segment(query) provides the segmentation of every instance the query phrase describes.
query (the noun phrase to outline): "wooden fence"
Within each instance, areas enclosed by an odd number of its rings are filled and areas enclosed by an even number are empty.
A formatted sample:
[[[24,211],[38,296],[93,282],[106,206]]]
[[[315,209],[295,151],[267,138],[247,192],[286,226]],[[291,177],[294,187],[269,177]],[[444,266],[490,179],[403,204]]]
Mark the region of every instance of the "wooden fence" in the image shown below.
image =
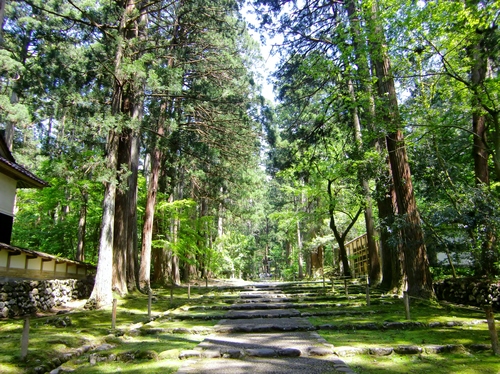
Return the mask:
[[[368,275],[369,271],[369,256],[367,234],[358,237],[345,244],[350,267],[353,276]],[[379,249],[378,242],[376,242],[377,248],[377,252]]]

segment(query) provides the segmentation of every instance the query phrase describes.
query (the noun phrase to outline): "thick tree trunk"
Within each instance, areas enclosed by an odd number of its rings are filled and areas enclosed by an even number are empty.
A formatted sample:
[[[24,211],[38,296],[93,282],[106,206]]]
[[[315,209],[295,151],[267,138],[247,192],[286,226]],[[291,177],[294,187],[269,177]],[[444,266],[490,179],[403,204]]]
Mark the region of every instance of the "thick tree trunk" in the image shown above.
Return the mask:
[[[392,175],[389,168],[388,173],[387,180],[377,180],[377,203],[380,226],[379,230],[380,238],[379,242],[382,261],[382,278],[381,287],[396,293],[402,293],[405,279],[404,258],[403,246],[400,231],[394,229],[395,221],[398,212],[395,189],[393,188]]]
[[[488,161],[489,155],[486,140],[487,129],[486,120],[482,106],[476,96],[473,96],[472,109],[473,113],[472,118],[473,144],[473,150],[474,168],[476,185],[489,185],[489,178]],[[484,59],[480,43],[479,43],[473,47],[473,55],[472,57],[474,62],[471,73],[471,83],[475,88],[483,83],[486,76],[486,69],[487,65]]]
[[[433,297],[433,289],[432,282],[421,223],[414,196],[409,165],[407,160],[405,147],[402,133],[399,129],[396,133],[392,133],[387,136],[387,145],[395,189],[399,216],[404,219],[401,235],[404,255],[404,267],[408,283],[408,293],[412,296],[427,298]]]
[[[128,180],[121,179],[119,183],[121,187],[117,189],[115,207],[114,235],[113,252],[113,280],[112,289],[121,295],[125,295],[128,292],[127,287],[127,259],[129,227],[128,226],[129,208],[128,189]],[[120,173],[128,171],[130,162],[130,153],[131,131],[126,129],[121,134],[118,147],[118,166]]]
[[[365,93],[368,98],[363,106],[368,108],[367,112],[366,128],[375,133],[374,128],[375,110],[372,89],[371,85],[364,83],[370,81],[371,77],[366,50],[363,46],[365,43],[362,39],[360,22],[361,18],[357,9],[357,5],[355,0],[347,0],[345,6],[349,18],[350,28],[352,35],[355,57],[355,62],[358,68],[360,92]],[[380,255],[377,249],[375,224],[373,216],[373,207],[368,180],[365,178],[360,178],[364,194],[366,199],[365,218],[369,255],[369,276],[371,284],[375,285],[381,282],[382,274]],[[357,107],[354,107],[355,112],[354,125],[359,127],[355,136],[358,143],[362,145],[361,126],[359,122]],[[350,88],[352,98],[354,99],[354,103],[358,102],[355,95],[354,88]],[[350,86],[353,86],[351,82]]]
[[[112,284],[113,258],[114,217],[115,210],[116,185],[113,180],[106,184],[103,202],[103,210],[97,268],[94,287],[89,299],[87,305],[98,308],[111,304],[113,298],[111,284]],[[107,142],[107,158],[106,163],[108,170],[116,170],[117,166],[118,140],[118,136],[114,130],[110,130]]]
[[[378,195],[381,196],[377,200],[380,224],[380,242],[383,264],[383,279],[381,285],[384,289],[388,289],[396,293],[402,293],[404,284],[404,257],[401,243],[400,232],[396,231],[391,233],[395,221],[395,217],[397,213],[397,208],[396,197],[392,182],[392,178],[389,176],[389,181],[378,181],[377,186]]]
[[[490,179],[488,163],[489,155],[489,151],[487,143],[487,121],[485,112],[477,95],[473,95],[472,106],[473,154],[475,178],[476,186],[490,186]],[[491,222],[484,222],[485,231],[482,237],[480,263],[480,272],[484,275],[494,275],[497,271],[494,265],[498,260],[498,253],[495,247],[495,236],[493,231]],[[472,48],[472,58],[474,63],[471,70],[471,82],[473,87],[479,87],[483,84],[486,77],[487,67],[487,60],[486,53],[482,45],[484,41],[480,40]],[[498,122],[498,115],[491,118],[493,123],[493,160],[496,172],[494,176],[498,176],[500,172],[500,165],[498,162],[498,155],[500,139],[498,132],[500,130]]]
[[[369,21],[371,25],[371,45],[372,59],[377,76],[377,84],[379,97],[377,110],[381,113],[380,118],[387,126],[386,144],[390,162],[399,215],[404,222],[401,231],[401,235],[404,254],[404,266],[407,278],[409,295],[418,297],[429,298],[434,297],[431,274],[427,257],[423,233],[417,208],[412,185],[411,174],[406,152],[403,134],[400,128],[401,120],[399,116],[397,99],[394,81],[391,74],[390,62],[386,52],[385,39],[383,29],[378,18],[378,8],[373,2]]]
[[[131,51],[130,49],[138,46],[126,42],[138,37],[140,28],[139,22],[145,19],[144,6],[141,10],[142,16],[133,20],[138,4],[131,0],[124,2],[116,2],[116,5],[122,9],[120,24],[118,31],[117,44],[115,53],[113,79],[112,114],[119,120],[123,115],[133,120],[138,107],[142,105],[142,95],[143,97],[141,78],[137,81],[137,76],[131,76],[124,67],[124,61],[127,56],[137,58],[137,51]],[[113,268],[113,246],[115,218],[115,201],[111,202],[110,198],[116,199],[116,186],[114,181],[108,183],[105,191],[101,240],[99,252],[99,260],[94,289],[89,302],[95,301],[98,307],[101,303],[111,301],[112,296],[113,276],[118,277],[120,281],[117,287],[126,291],[126,260],[123,264],[120,258],[116,272]],[[108,170],[117,174],[118,168],[117,164],[119,141],[118,135],[112,129],[107,143],[108,159]],[[126,255],[127,251],[127,240],[120,245],[120,252]],[[128,218],[128,208],[120,203],[120,211]],[[126,150],[130,153],[130,146]]]
[[[478,94],[472,95],[472,122],[473,144],[472,153],[474,160],[474,174],[476,181],[476,185],[484,185],[488,186],[490,182],[488,167],[488,157],[489,159],[488,147],[486,143],[486,135],[487,131],[486,124],[486,118]],[[473,88],[479,87],[483,84],[486,77],[487,63],[486,53],[483,48],[482,44],[482,40],[478,40],[471,48],[471,58],[473,62],[471,70],[471,83]]]

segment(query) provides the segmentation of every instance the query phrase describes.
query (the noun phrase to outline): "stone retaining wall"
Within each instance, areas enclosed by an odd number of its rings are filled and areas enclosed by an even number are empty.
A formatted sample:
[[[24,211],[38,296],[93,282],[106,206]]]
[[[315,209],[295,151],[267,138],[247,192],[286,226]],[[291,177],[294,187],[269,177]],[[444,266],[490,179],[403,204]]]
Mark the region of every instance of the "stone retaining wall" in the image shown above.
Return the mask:
[[[437,298],[443,300],[459,304],[472,305],[481,307],[485,305],[492,305],[495,310],[500,310],[500,282],[493,283],[485,280],[472,279],[468,278],[463,278],[461,279],[448,279],[444,281],[435,283],[434,286]]]
[[[56,306],[64,305],[66,303],[73,300],[87,298],[89,297],[93,287],[93,279],[75,280],[77,279],[66,279],[64,280],[44,280],[38,281],[30,280],[0,282],[0,317],[10,317],[21,316],[31,314],[37,311],[46,311]]]

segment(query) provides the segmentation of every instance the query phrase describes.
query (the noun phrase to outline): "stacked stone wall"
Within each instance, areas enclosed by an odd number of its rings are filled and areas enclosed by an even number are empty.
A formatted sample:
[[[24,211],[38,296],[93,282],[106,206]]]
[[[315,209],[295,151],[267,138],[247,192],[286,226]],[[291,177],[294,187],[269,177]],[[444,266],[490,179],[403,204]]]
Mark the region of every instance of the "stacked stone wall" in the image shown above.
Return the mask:
[[[47,311],[57,306],[60,306],[74,300],[88,298],[93,288],[93,279],[78,280],[74,279],[65,279],[63,280],[34,280],[10,281],[0,282],[0,317],[13,317],[27,315],[40,311]]]
[[[493,282],[482,280],[467,278],[463,278],[461,279],[448,279],[434,284],[436,294],[439,300],[443,300],[459,304],[472,305],[480,307],[487,305],[492,305],[495,310],[500,310],[500,281]]]

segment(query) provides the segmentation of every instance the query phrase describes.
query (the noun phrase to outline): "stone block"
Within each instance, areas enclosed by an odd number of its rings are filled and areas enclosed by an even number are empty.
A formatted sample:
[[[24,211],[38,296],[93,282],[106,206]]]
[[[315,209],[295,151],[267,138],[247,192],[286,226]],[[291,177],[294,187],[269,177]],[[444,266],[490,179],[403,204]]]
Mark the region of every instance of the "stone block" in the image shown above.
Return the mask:
[[[414,345],[401,345],[395,348],[394,347],[394,351],[399,354],[417,354],[422,353],[422,348],[418,346]]]
[[[387,356],[393,353],[394,349],[391,347],[374,347],[376,348],[371,348],[369,349],[369,353],[370,355],[381,356]]]

